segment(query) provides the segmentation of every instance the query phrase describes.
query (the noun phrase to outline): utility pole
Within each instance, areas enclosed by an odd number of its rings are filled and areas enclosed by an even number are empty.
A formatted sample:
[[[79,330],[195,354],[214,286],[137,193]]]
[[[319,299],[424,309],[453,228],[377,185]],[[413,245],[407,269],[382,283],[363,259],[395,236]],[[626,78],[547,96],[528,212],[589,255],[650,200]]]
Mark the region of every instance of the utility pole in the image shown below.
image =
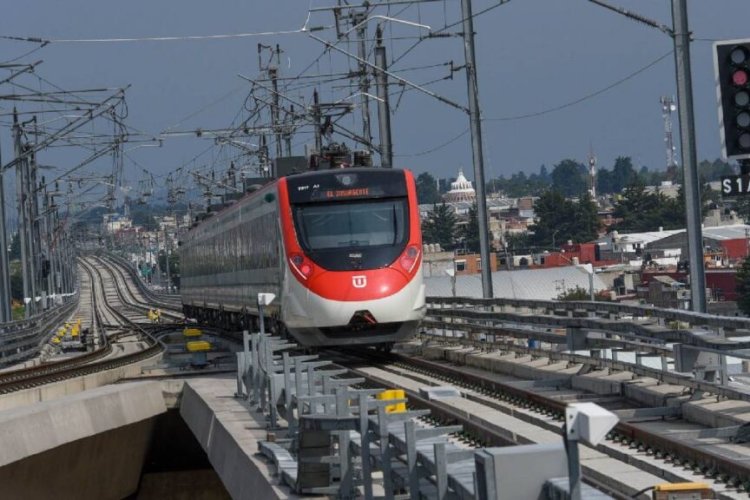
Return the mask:
[[[685,199],[691,295],[691,309],[695,312],[706,312],[705,277],[703,257],[702,223],[699,179],[697,165],[690,55],[690,33],[688,25],[687,0],[671,0],[672,14],[672,28],[621,8],[613,6],[602,0],[589,0],[591,2],[666,33],[672,37],[674,46],[677,101]]]
[[[314,89],[313,96],[313,107],[312,111],[314,130],[315,146],[315,150],[317,154],[321,154],[322,144],[321,121],[321,112],[320,108],[319,95],[317,89]]]
[[[687,0],[672,0],[673,35],[676,73],[678,110],[686,211],[691,297],[691,304],[693,312],[706,312],[705,276],[704,271],[700,188],[697,164],[690,57],[690,34],[688,24]]]
[[[283,137],[284,139],[286,156],[291,158],[292,154],[292,134],[294,118],[294,105],[291,105],[289,110],[286,111],[283,130]]]
[[[382,43],[382,29],[378,25],[376,33],[377,44],[375,48],[375,65],[379,68],[375,70],[376,85],[377,95],[379,99],[378,104],[378,116],[380,145],[381,165],[385,168],[393,168],[393,156],[388,88],[386,49]]]
[[[271,111],[272,127],[275,137],[276,158],[280,158],[283,156],[282,149],[282,135],[280,121],[280,112],[278,82],[278,74],[280,63],[280,56],[281,50],[278,43],[275,48],[258,43],[258,52],[260,71],[266,71],[271,82],[272,86],[272,100]],[[270,49],[271,53],[270,63],[264,68],[261,58],[262,49]],[[276,58],[276,65],[271,64],[275,56]]]
[[[167,293],[171,293],[171,281],[170,258],[170,244],[166,223],[164,226],[165,258],[166,264],[167,288]]]
[[[0,168],[0,322],[4,323],[12,321],[10,282],[10,275],[8,257],[8,249],[6,228],[5,205],[5,196],[3,179],[4,173]],[[2,165],[2,160],[0,155],[0,165]]]
[[[369,86],[368,67],[365,62],[367,58],[366,36],[367,12],[353,13],[351,17],[353,24],[356,28],[358,39],[359,77],[359,86],[361,105],[364,144],[369,152],[372,136],[370,122],[369,97]]]
[[[36,294],[33,250],[31,243],[31,224],[29,195],[32,190],[28,189],[29,181],[29,161],[22,144],[22,127],[18,120],[18,116],[14,109],[13,122],[15,155],[18,160],[16,164],[16,180],[19,222],[18,235],[20,239],[23,283],[24,303],[28,298],[28,303],[25,303],[25,317],[28,318],[36,312],[36,305],[35,300]]]
[[[489,232],[485,188],[483,157],[481,125],[479,106],[478,88],[474,42],[473,20],[471,0],[461,0],[462,9],[464,46],[468,91],[470,128],[471,132],[475,185],[479,231],[480,257],[483,298],[492,298],[493,294],[488,233]]]
[[[35,296],[38,292],[41,298],[40,302],[41,310],[46,310],[47,306],[46,301],[46,296],[42,293],[43,287],[41,272],[42,268],[41,223],[40,225],[39,210],[38,191],[40,187],[37,181],[37,170],[36,153],[31,153],[29,157],[27,165],[29,178],[28,183],[28,188],[30,217],[31,243],[34,275],[33,273]],[[36,126],[36,121],[34,118],[34,126]]]

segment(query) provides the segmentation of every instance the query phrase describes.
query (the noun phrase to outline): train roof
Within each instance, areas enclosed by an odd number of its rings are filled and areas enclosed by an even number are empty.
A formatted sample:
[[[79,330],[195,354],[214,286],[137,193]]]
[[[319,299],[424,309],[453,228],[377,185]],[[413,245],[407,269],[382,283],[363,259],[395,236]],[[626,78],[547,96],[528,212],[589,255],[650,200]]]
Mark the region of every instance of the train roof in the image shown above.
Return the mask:
[[[278,184],[281,179],[291,178],[296,181],[308,179],[312,179],[345,173],[384,174],[388,176],[397,175],[403,175],[405,169],[374,167],[349,167],[344,169],[338,168],[334,169],[314,170],[296,173],[270,180],[253,191],[247,192],[242,196],[234,200],[230,203],[190,227],[189,232],[204,223],[204,222],[230,210],[247,199],[255,196],[266,191],[270,188]]]

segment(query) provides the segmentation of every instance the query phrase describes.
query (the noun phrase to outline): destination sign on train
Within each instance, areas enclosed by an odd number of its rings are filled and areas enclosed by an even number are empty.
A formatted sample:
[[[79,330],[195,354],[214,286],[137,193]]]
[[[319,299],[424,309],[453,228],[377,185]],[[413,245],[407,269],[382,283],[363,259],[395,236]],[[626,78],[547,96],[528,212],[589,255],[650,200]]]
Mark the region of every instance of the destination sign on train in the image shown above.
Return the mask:
[[[331,171],[322,171],[288,177],[289,196],[292,203],[324,202],[336,200],[372,198],[397,197],[406,196],[406,187],[402,171],[366,168],[354,168],[337,171],[331,175]]]
[[[723,196],[743,196],[750,195],[750,175],[734,175],[730,176],[724,176],[721,180],[721,191]]]

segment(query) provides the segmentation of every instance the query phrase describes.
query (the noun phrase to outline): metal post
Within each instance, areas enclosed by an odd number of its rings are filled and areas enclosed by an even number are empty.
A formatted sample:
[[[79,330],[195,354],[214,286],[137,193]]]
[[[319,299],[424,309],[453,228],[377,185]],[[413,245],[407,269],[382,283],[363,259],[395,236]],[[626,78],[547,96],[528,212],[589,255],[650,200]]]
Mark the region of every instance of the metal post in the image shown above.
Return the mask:
[[[275,134],[276,158],[282,158],[282,140],[279,122],[279,109],[278,76],[278,68],[269,68],[268,73],[272,83],[273,92],[271,114],[274,133]]]
[[[472,144],[472,150],[479,231],[479,235],[481,270],[483,298],[493,298],[488,233],[488,221],[485,188],[481,125],[479,108],[478,85],[476,71],[476,62],[474,44],[473,17],[472,13],[471,0],[462,0],[463,33],[469,103],[469,113]]]
[[[562,433],[566,437],[564,441],[568,464],[569,494],[569,500],[581,500],[581,481],[579,457],[578,442],[577,440],[569,439],[567,437],[567,431]]]
[[[313,110],[312,110],[314,126],[315,150],[317,154],[320,154],[322,147],[321,120],[321,116],[319,100],[319,95],[317,89],[315,89],[313,95]]]
[[[264,313],[262,303],[258,303],[259,314],[259,318],[260,334],[263,335],[265,334]]]
[[[30,156],[28,165],[29,185],[28,191],[30,198],[29,202],[30,216],[31,244],[33,260],[34,278],[34,284],[35,298],[37,293],[42,296],[43,285],[41,279],[41,268],[42,264],[41,259],[42,255],[41,244],[41,236],[39,212],[38,192],[39,186],[37,182],[37,168],[36,157],[33,152]],[[39,305],[41,310],[46,310],[46,301],[41,299]]]
[[[165,223],[164,228],[165,253],[167,282],[166,293],[171,293],[171,286],[170,253],[170,244],[169,237],[167,231],[166,225]]]
[[[28,227],[29,223],[28,219],[26,181],[27,160],[24,158],[16,163],[16,184],[19,222],[17,236],[20,240],[22,269],[24,302],[28,298],[29,302],[25,304],[25,318],[32,316],[34,306],[33,293],[32,289],[33,273],[30,268],[31,262],[28,234]],[[23,155],[21,140],[21,127],[18,121],[18,117],[14,110],[13,124],[14,134],[14,152],[17,159]]]
[[[12,320],[10,284],[10,275],[8,257],[8,251],[7,236],[5,224],[6,223],[5,212],[4,186],[3,182],[4,172],[0,168],[0,322],[9,322]],[[0,158],[0,165],[2,163]]]
[[[159,244],[159,233],[158,228],[156,232],[155,230],[156,241],[155,264],[157,271],[157,281],[158,285],[162,285],[162,276],[161,278],[162,271],[159,260],[160,245]]]
[[[388,88],[386,49],[382,44],[382,29],[378,26],[376,35],[377,39],[377,45],[375,48],[375,65],[379,68],[375,71],[377,95],[380,100],[378,102],[378,115],[381,165],[385,168],[393,168],[393,156],[389,101]]]
[[[679,124],[685,200],[689,259],[691,296],[691,304],[693,312],[706,312],[705,279],[704,272],[700,188],[697,164],[690,57],[690,36],[687,13],[687,0],[672,0],[673,32],[676,74]]]
[[[352,21],[356,29],[358,40],[359,76],[359,86],[362,116],[363,138],[365,142],[365,148],[370,152],[372,139],[370,122],[369,99],[368,95],[369,89],[368,67],[365,62],[367,59],[366,34],[366,13],[355,13],[352,17]]]

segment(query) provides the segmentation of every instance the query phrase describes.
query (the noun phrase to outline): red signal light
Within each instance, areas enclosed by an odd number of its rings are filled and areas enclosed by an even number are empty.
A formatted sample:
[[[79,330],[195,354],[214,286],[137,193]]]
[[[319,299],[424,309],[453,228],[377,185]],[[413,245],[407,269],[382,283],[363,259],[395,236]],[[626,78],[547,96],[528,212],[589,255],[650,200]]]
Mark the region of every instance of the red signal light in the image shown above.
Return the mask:
[[[740,69],[735,71],[732,75],[732,81],[734,85],[739,86],[745,86],[748,82],[748,73],[744,70]]]

